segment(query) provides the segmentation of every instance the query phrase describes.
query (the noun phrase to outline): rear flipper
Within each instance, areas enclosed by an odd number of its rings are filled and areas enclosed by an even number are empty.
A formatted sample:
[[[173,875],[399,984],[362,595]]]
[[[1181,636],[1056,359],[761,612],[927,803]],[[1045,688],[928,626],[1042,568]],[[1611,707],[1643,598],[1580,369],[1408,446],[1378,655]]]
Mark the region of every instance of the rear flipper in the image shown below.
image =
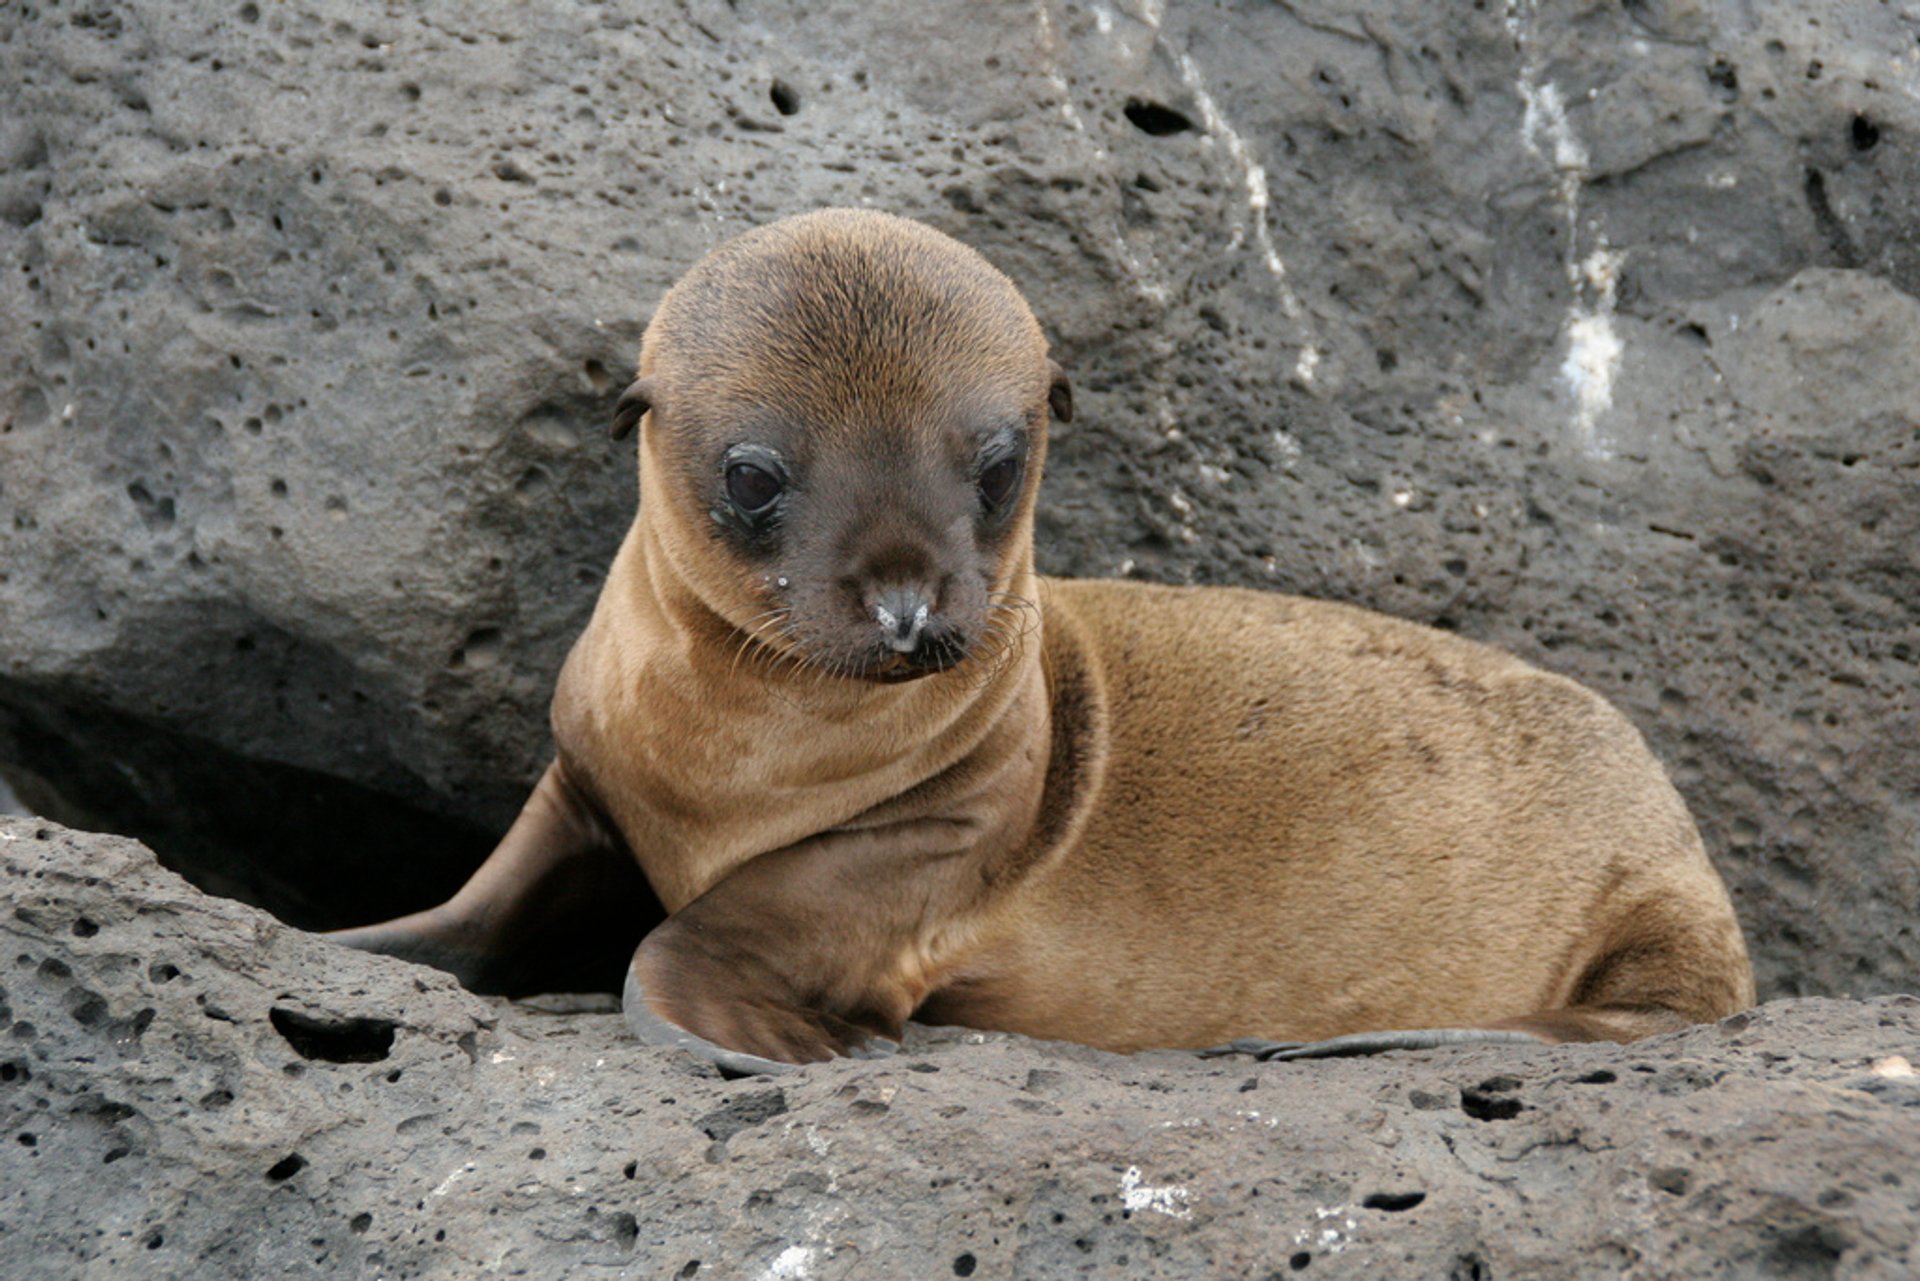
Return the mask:
[[[399,957],[447,971],[472,991],[513,996],[560,991],[619,991],[625,965],[640,938],[666,915],[628,850],[567,779],[558,761],[548,768],[508,833],[466,885],[444,904],[376,925],[331,932],[329,938],[360,949]]]
[[[1496,1044],[1548,1044],[1602,1041],[1626,1042],[1690,1025],[1685,1017],[1671,1010],[1597,1007],[1577,1007],[1495,1022],[1483,1028],[1445,1028],[1360,1032],[1313,1042],[1286,1042],[1247,1038],[1197,1051],[1202,1058],[1242,1053],[1263,1061],[1360,1056],[1399,1050],[1427,1050],[1458,1046]]]
[[[957,835],[951,823],[916,823],[827,833],[746,861],[650,933],[634,952],[625,987],[624,1012],[631,1028],[643,1043],[683,1049],[732,1073],[775,1072],[839,1057],[882,1058],[897,1050],[909,1015],[925,993],[915,982],[921,923],[926,907],[974,890],[973,864],[947,856]],[[914,894],[875,891],[911,871]]]
[[[1243,1053],[1261,1061],[1360,1056],[1399,1050],[1424,1050],[1471,1044],[1540,1044],[1541,1038],[1526,1032],[1485,1028],[1442,1028],[1354,1033],[1314,1042],[1271,1041],[1248,1037],[1195,1052],[1202,1057],[1216,1057]]]

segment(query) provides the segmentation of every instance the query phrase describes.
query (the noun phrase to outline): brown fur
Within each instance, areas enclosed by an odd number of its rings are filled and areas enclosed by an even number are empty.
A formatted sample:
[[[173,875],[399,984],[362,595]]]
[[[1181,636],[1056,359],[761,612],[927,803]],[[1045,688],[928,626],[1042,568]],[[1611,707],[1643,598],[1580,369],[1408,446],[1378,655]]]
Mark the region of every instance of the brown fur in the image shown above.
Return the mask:
[[[553,721],[559,757],[521,822],[458,898],[439,909],[347,937],[512,987],[513,960],[548,946],[555,883],[606,883],[559,870],[636,859],[668,914],[632,959],[651,1015],[731,1050],[796,1062],[850,1052],[918,1017],[1128,1049],[1442,1026],[1510,1028],[1548,1039],[1630,1038],[1743,1009],[1754,995],[1740,929],[1682,803],[1628,721],[1582,687],[1460,638],[1353,608],[1266,593],[1037,579],[1030,539],[1048,409],[1069,404],[1038,327],[1010,284],[973,252],[920,225],[876,214],[832,211],[777,223],[721,247],[669,293],[650,326],[625,420],[643,413],[641,510],[558,684]],[[788,548],[762,553],[724,529],[715,451],[756,432],[777,442],[805,482]],[[919,583],[970,656],[952,669],[900,674],[872,644],[862,583]],[[1018,498],[1002,526],[974,516],[961,453],[989,423],[1005,421],[1030,450]]]

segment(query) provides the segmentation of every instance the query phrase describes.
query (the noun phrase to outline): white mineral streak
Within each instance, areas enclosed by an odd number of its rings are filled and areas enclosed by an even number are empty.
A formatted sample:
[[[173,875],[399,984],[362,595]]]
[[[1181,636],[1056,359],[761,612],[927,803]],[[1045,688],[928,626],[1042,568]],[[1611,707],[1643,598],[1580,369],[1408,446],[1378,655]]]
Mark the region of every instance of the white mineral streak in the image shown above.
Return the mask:
[[[1184,1186],[1150,1186],[1142,1184],[1142,1176],[1138,1167],[1130,1166],[1122,1175],[1119,1186],[1125,1211],[1132,1213],[1148,1210],[1180,1219],[1191,1218],[1190,1194]]]
[[[447,1194],[454,1184],[469,1174],[473,1173],[476,1168],[474,1163],[467,1163],[448,1174],[446,1178],[430,1192],[429,1197],[434,1198],[442,1197]]]
[[[1600,419],[1610,408],[1624,349],[1614,326],[1617,278],[1626,253],[1609,248],[1603,235],[1592,253],[1581,255],[1580,195],[1590,167],[1589,153],[1569,121],[1559,86],[1541,78],[1528,25],[1537,0],[1508,0],[1505,24],[1520,53],[1520,75],[1515,87],[1523,103],[1522,140],[1528,151],[1546,161],[1556,174],[1556,195],[1564,210],[1567,229],[1564,271],[1572,294],[1563,328],[1568,346],[1558,374],[1574,405],[1572,425],[1577,442],[1591,457],[1610,457],[1610,445],[1598,430]]]
[[[1568,349],[1561,366],[1561,378],[1575,399],[1575,421],[1584,444],[1600,457],[1606,455],[1606,446],[1594,430],[1600,416],[1611,406],[1614,379],[1619,367],[1624,348],[1612,325],[1617,272],[1626,255],[1608,248],[1603,238],[1597,249],[1579,264],[1577,274],[1595,301],[1589,310],[1576,297],[1567,322]]]
[[[1300,382],[1310,385],[1322,355],[1308,333],[1302,306],[1291,285],[1287,269],[1273,242],[1267,215],[1270,204],[1270,193],[1264,167],[1255,161],[1251,151],[1208,92],[1200,72],[1190,55],[1182,51],[1173,53],[1175,64],[1199,112],[1209,137],[1219,139],[1243,176],[1252,235],[1263,261],[1276,286],[1282,311],[1300,335],[1301,344],[1294,371]],[[1229,249],[1237,248],[1245,240],[1246,228],[1235,224]]]
[[[761,1275],[761,1281],[802,1281],[812,1275],[812,1266],[817,1251],[810,1247],[794,1245],[783,1250]]]
[[[1293,1239],[1296,1246],[1311,1246],[1327,1254],[1339,1254],[1350,1242],[1350,1235],[1358,1226],[1349,1213],[1346,1205],[1329,1207],[1322,1206],[1315,1209],[1316,1224],[1296,1231]]]
[[[1062,68],[1065,44],[1054,23],[1051,0],[1036,0],[1035,8],[1042,56],[1042,73],[1057,97],[1060,114],[1070,128],[1088,139],[1093,160],[1103,168],[1111,168],[1110,153],[1101,145],[1095,132],[1089,129],[1074,102],[1071,86]],[[1142,296],[1157,305],[1166,305],[1172,292],[1152,264],[1143,262],[1117,225],[1108,242],[1127,269],[1128,277]],[[1103,8],[1096,12],[1096,26],[1102,36],[1110,35],[1113,29],[1112,14]]]
[[[1301,345],[1294,373],[1304,383],[1311,384],[1322,355],[1306,330],[1304,310],[1292,288],[1285,263],[1275,247],[1267,220],[1270,194],[1264,167],[1255,161],[1252,152],[1208,90],[1203,77],[1192,57],[1167,43],[1161,31],[1164,8],[1163,0],[1141,0],[1133,7],[1122,5],[1122,11],[1152,32],[1156,43],[1165,49],[1200,114],[1206,135],[1203,146],[1219,141],[1240,174],[1246,194],[1247,222],[1234,221],[1228,251],[1243,245],[1250,230],[1265,267],[1275,281],[1282,311],[1299,334]],[[1105,37],[1117,29],[1111,12],[1104,4],[1094,6],[1096,30]],[[1051,16],[1043,18],[1043,30],[1051,36]]]

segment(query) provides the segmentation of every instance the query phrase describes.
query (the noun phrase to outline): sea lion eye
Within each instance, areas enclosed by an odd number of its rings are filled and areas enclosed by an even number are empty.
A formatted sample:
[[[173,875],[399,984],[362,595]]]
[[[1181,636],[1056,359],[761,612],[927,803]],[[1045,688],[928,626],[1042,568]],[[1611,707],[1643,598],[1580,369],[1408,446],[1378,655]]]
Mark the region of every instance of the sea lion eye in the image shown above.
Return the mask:
[[[746,462],[737,462],[728,467],[726,475],[726,487],[729,498],[738,509],[749,514],[763,513],[781,494],[782,486],[779,478],[761,467]]]
[[[1018,456],[1010,454],[992,463],[982,471],[977,482],[982,501],[989,509],[998,508],[1008,497],[1014,488],[1020,469]]]

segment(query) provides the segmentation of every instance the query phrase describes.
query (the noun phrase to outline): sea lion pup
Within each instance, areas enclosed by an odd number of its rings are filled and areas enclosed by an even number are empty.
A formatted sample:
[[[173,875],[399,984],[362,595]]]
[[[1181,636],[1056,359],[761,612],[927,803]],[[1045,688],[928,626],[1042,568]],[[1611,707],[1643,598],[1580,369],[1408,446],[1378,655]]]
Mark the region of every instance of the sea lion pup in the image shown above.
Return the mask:
[[[636,381],[616,410],[616,437],[640,421],[640,510],[560,677],[551,715],[557,756],[511,831],[466,887],[440,908],[341,936],[355,945],[425,960],[489,990],[520,990],[602,901],[611,863],[635,859],[668,915],[632,953],[624,1008],[642,1040],[684,1046],[738,1071],[886,1050],[910,1016],[1112,1048],[1203,1047],[1245,1037],[1386,1049],[1463,1039],[1628,1040],[1748,1007],[1753,985],[1738,923],[1683,804],[1631,725],[1593,693],[1480,644],[1356,608],[1255,591],[1038,578],[1030,541],[1049,416],[1071,416],[1070,387],[1016,288],[976,253],[928,227],[880,213],[834,210],[779,221],[720,246],[671,289],[646,331]]]

